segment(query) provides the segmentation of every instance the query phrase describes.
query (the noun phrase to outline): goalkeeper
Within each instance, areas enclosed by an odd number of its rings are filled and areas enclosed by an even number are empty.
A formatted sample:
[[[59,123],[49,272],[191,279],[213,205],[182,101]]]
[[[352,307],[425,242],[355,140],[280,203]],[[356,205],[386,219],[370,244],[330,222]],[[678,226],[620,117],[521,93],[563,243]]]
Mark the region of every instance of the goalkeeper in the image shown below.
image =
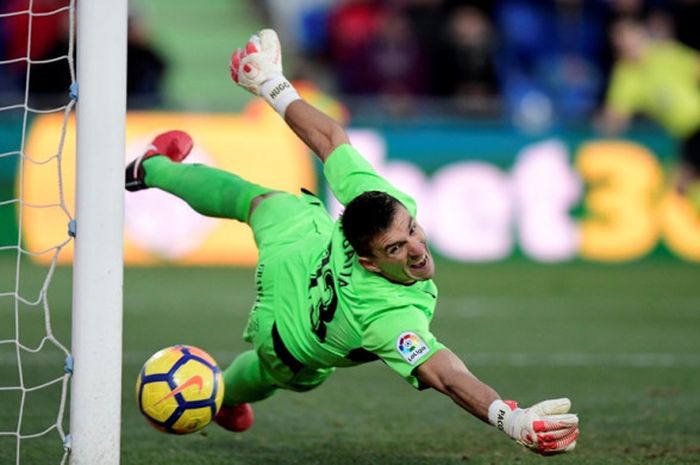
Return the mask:
[[[225,371],[224,405],[215,420],[228,430],[243,431],[252,425],[253,415],[249,403],[265,399],[281,388],[301,392],[316,388],[338,368],[380,359],[417,389],[434,388],[478,418],[487,421],[529,449],[545,455],[573,450],[579,433],[577,415],[568,413],[571,404],[568,399],[546,400],[524,410],[513,402],[502,400],[493,389],[476,378],[456,355],[438,341],[430,329],[438,292],[433,280],[434,264],[423,229],[416,221],[416,202],[381,178],[350,144],[342,126],[303,101],[282,72],[280,44],[273,30],[264,30],[252,36],[246,47],[235,52],[230,63],[233,81],[269,103],[324,164],[325,178],[345,209],[341,219],[334,223],[317,198],[306,191],[297,196],[252,184],[232,174],[201,165],[180,163],[189,153],[193,142],[185,132],[172,131],[159,135],[145,153],[126,167],[126,188],[131,191],[156,187],[178,196],[204,215],[234,219],[250,224],[259,250],[259,261],[256,271],[257,297],[243,336],[254,348],[239,355]]]

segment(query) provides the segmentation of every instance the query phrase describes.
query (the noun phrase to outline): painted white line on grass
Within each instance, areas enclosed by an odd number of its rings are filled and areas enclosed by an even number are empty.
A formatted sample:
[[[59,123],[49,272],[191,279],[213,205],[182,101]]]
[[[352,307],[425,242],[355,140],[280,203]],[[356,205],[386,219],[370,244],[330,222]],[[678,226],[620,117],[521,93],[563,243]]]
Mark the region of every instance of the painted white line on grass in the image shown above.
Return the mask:
[[[605,366],[646,368],[647,367],[700,367],[700,354],[645,353],[615,354],[571,353],[546,354],[526,353],[494,354],[482,353],[474,354],[461,354],[467,365],[496,366],[515,366],[524,367],[547,366],[576,367],[596,367]]]
[[[543,303],[549,305],[579,303],[582,301],[600,303],[627,303],[631,305],[639,305],[636,296],[630,295],[590,295],[553,295],[543,296],[483,295],[466,295],[440,296],[438,302],[443,302],[451,304],[462,304],[471,305],[488,304],[495,305],[502,304],[509,305],[515,303],[521,303],[532,305]],[[691,296],[674,296],[670,295],[663,298],[664,304],[675,305],[696,305],[700,303],[700,298]]]
[[[599,367],[603,366],[647,368],[656,367],[700,367],[700,354],[649,353],[603,354],[577,352],[552,354],[522,353],[497,354],[493,353],[463,353],[459,354],[468,365],[489,366],[535,367],[542,366],[581,367]],[[38,353],[23,357],[22,362],[23,366],[28,367],[63,366],[64,358],[56,353]],[[123,362],[128,365],[140,365],[151,356],[152,352],[140,351],[126,351],[123,356]],[[212,352],[212,356],[219,361],[222,366],[226,366],[239,353],[231,352]],[[16,366],[17,362],[15,353],[0,353],[0,367]]]
[[[661,313],[671,316],[700,320],[700,298],[670,297],[664,300],[663,305],[658,304],[651,306],[646,303],[636,302],[628,296],[558,296],[542,297],[474,296],[440,297],[437,307],[437,315],[444,315],[452,317],[469,318],[485,316],[508,315],[525,311],[541,311],[547,313],[554,311],[565,313],[570,310],[579,313],[584,311],[597,312],[604,311],[613,315],[620,312],[624,313],[632,311],[644,314],[650,312],[657,314]]]

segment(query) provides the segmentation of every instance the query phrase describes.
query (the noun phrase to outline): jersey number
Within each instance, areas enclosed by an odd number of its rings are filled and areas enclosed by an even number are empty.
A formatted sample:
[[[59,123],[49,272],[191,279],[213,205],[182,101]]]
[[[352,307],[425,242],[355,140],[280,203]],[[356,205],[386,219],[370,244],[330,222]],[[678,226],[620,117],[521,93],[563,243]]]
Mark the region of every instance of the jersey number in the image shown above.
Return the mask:
[[[326,340],[327,328],[327,324],[333,320],[338,304],[338,299],[332,272],[329,265],[331,253],[331,244],[325,252],[320,265],[316,272],[312,275],[309,286],[310,310],[310,315],[312,330],[321,343]]]

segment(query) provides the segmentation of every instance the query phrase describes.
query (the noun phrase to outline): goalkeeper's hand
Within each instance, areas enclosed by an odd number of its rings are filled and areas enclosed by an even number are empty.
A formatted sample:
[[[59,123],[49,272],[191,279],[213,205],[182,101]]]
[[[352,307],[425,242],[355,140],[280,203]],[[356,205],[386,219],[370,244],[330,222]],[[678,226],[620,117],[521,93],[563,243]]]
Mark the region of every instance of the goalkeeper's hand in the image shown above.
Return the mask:
[[[231,76],[234,82],[255,95],[260,95],[262,85],[271,78],[282,76],[282,67],[281,46],[276,32],[271,29],[264,29],[251,36],[244,49],[239,48],[234,51],[230,64]]]
[[[262,97],[279,113],[283,116],[287,106],[293,101],[299,98],[298,93],[283,75],[281,49],[279,39],[275,31],[271,29],[264,29],[251,36],[244,49],[239,48],[234,51],[230,63],[230,70],[233,81],[253,94]]]
[[[579,432],[577,415],[568,413],[571,405],[570,399],[566,398],[547,400],[538,403],[527,409],[518,408],[514,401],[495,400],[489,408],[489,421],[520,444],[537,453],[544,455],[549,455],[572,451],[575,447]]]

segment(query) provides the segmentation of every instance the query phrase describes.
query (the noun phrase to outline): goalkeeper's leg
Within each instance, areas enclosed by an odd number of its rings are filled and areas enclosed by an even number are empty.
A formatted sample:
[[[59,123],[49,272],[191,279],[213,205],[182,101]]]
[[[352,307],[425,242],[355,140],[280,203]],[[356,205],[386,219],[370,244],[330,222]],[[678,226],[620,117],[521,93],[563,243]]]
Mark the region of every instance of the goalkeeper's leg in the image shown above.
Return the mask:
[[[257,197],[275,191],[249,182],[234,174],[217,169],[198,164],[182,164],[174,162],[164,156],[154,156],[142,162],[146,174],[144,179],[146,186],[159,188],[177,196],[185,201],[198,212],[206,216],[235,219],[243,222],[247,222],[252,202]]]
[[[272,378],[265,372],[255,351],[249,350],[238,356],[224,372],[224,381],[225,387],[223,404],[215,419],[220,426],[231,431],[239,432],[247,430],[252,424],[254,419],[252,409],[248,403],[265,399],[273,394],[277,389]]]
[[[275,191],[248,182],[230,173],[196,164],[180,164],[191,152],[193,145],[192,138],[185,131],[173,130],[162,133],[155,137],[144,153],[127,165],[125,172],[125,188],[133,192],[156,186],[183,199],[197,211],[208,216],[236,219],[246,223],[251,211],[262,198]]]
[[[254,402],[262,400],[270,396],[276,391],[277,387],[273,378],[264,370],[256,353],[254,350],[249,350],[239,355],[224,372],[225,393],[223,403],[225,405],[233,405],[248,402]]]

